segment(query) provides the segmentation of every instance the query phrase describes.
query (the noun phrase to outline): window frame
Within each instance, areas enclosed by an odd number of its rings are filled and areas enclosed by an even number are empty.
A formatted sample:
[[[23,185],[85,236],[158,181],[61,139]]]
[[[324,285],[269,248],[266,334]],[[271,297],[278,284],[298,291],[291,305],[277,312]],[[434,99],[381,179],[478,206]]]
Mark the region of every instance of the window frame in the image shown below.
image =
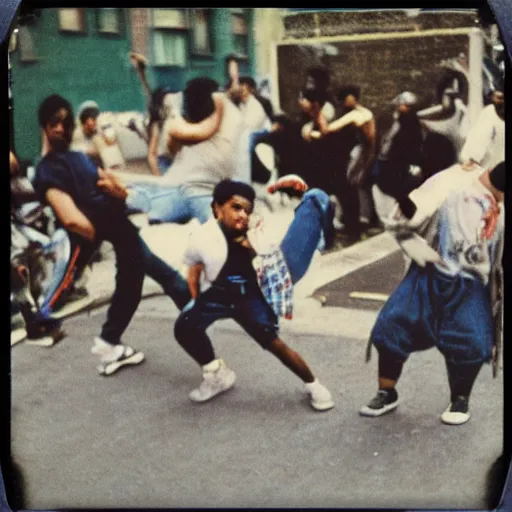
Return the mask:
[[[230,8],[231,24],[231,28],[232,42],[236,52],[242,60],[249,60],[250,54],[250,14],[248,10],[243,8]],[[247,30],[245,34],[240,34],[234,31],[234,21],[235,17],[239,18],[243,18],[245,25]],[[241,52],[236,43],[236,38],[240,38],[238,37],[243,37],[245,42],[245,47],[243,52]]]
[[[20,62],[26,64],[33,63],[39,61],[39,57],[38,57],[35,44],[32,35],[31,31],[27,25],[21,25],[16,28],[17,32],[16,37],[17,38],[16,45],[16,50],[18,51],[19,57]],[[25,44],[28,43],[28,46]]]
[[[58,20],[59,32],[67,34],[85,35],[88,33],[87,18],[85,8],[57,8],[57,14]],[[76,29],[62,27],[61,12],[65,10],[70,11],[76,11],[80,19],[79,22],[80,28]]]
[[[159,68],[176,68],[183,69],[187,67],[188,56],[190,52],[189,21],[187,11],[189,10],[182,8],[151,8],[150,11],[149,27],[151,31],[150,38],[150,49],[152,60],[152,66]],[[155,53],[155,33],[168,34],[174,34],[183,36],[185,44],[185,57],[184,62],[179,64],[163,63],[157,63]],[[165,11],[163,10],[176,11],[180,12],[183,16],[182,24],[170,25],[163,25],[156,22],[157,11]]]
[[[107,37],[123,37],[125,34],[125,29],[126,25],[125,21],[124,10],[123,8],[96,8],[96,30],[99,35]],[[101,28],[101,13],[105,11],[105,10],[112,11],[117,15],[118,29],[117,31],[113,31],[105,30]]]
[[[187,9],[189,32],[189,47],[191,56],[200,57],[212,57],[215,51],[214,44],[214,39],[212,19],[212,8],[203,8],[199,9]],[[198,50],[195,45],[194,36],[194,32],[196,13],[199,10],[203,11],[207,16],[206,23],[208,35],[208,48],[206,51]]]

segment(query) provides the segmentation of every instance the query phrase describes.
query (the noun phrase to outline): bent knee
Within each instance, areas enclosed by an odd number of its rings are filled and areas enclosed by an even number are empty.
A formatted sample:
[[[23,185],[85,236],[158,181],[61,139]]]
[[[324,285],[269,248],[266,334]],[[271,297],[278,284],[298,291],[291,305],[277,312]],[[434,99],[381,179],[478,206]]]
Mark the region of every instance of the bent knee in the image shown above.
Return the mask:
[[[303,196],[303,200],[310,199],[314,200],[322,209],[322,210],[326,211],[328,208],[330,200],[328,194],[324,191],[318,188],[314,188],[307,191]]]
[[[201,332],[201,328],[198,324],[196,319],[195,321],[187,312],[182,312],[176,321],[174,327],[174,335],[176,340],[181,343],[181,342],[194,337]]]

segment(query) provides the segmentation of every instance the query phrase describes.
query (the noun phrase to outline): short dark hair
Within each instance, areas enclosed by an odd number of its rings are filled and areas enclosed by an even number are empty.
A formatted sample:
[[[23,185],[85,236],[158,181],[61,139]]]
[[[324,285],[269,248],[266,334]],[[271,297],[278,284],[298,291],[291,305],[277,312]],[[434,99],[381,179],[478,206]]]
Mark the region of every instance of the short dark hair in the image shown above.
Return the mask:
[[[356,100],[359,100],[360,96],[360,87],[357,85],[352,84],[348,85],[344,85],[340,87],[337,94],[337,98],[340,102],[345,100],[347,96],[352,95],[354,96]]]
[[[69,112],[71,120],[73,120],[73,110],[70,102],[61,96],[57,94],[52,94],[44,99],[41,103],[39,107],[38,114],[38,119],[40,127],[45,128],[50,121],[53,116],[61,109],[65,109]]]
[[[252,77],[248,76],[241,76],[239,79],[240,86],[241,85],[247,85],[253,89],[256,89],[257,87],[256,82]]]
[[[255,192],[252,186],[244,182],[228,179],[224,179],[217,184],[214,189],[212,206],[214,204],[223,205],[231,198],[236,195],[242,196],[252,203],[255,201]]]
[[[149,107],[148,106],[150,125],[156,122],[163,121],[161,114],[161,110],[163,106],[163,102],[166,95],[169,94],[177,93],[178,91],[167,86],[162,86],[164,87],[159,87],[152,92]]]
[[[322,89],[313,88],[303,89],[302,94],[304,98],[311,102],[317,102],[323,106],[327,100],[327,95],[326,91]]]
[[[491,183],[495,188],[501,192],[505,192],[505,176],[506,172],[505,165],[504,161],[502,161],[493,168],[490,171],[489,175],[489,179]]]
[[[99,109],[95,107],[89,107],[85,109],[80,113],[79,119],[82,124],[88,119],[90,118],[95,119],[99,116]]]
[[[187,83],[183,93],[183,101],[187,119],[194,124],[207,118],[215,111],[215,107],[212,94],[219,90],[219,83],[212,79],[207,77],[199,77],[191,80]]]
[[[320,66],[311,66],[306,70],[306,75],[314,80],[316,89],[320,89],[327,90],[330,84],[330,72],[327,68]]]
[[[240,58],[237,54],[233,53],[229,53],[225,58],[225,62],[226,64],[230,62],[230,61],[234,61],[238,62],[240,59]]]

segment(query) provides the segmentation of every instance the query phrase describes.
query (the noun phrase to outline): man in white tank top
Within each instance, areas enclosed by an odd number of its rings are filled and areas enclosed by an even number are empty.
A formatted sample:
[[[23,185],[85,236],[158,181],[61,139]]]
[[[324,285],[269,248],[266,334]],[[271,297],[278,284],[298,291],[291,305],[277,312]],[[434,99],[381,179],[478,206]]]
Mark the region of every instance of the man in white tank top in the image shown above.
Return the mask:
[[[172,120],[167,124],[168,144],[172,145],[177,140],[181,147],[175,156],[171,167],[165,175],[147,183],[132,186],[130,195],[127,203],[130,208],[147,212],[150,223],[172,222],[185,223],[196,217],[202,224],[211,217],[211,197],[215,185],[223,179],[232,178],[235,173],[235,155],[242,123],[240,112],[224,93],[217,92],[218,84],[209,78],[197,78],[189,82],[184,92],[184,102],[189,120],[179,117]],[[200,107],[209,114],[195,118]]]

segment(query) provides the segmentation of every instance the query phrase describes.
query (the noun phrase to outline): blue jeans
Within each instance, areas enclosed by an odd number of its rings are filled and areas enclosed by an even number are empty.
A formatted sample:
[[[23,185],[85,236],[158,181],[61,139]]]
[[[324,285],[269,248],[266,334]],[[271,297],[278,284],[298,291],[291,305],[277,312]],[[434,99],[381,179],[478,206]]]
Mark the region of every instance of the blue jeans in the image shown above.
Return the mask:
[[[172,164],[172,159],[166,156],[162,155],[161,155],[157,157],[158,167],[161,174],[162,175],[166,174]]]
[[[322,249],[325,243],[325,235],[327,231],[332,229],[332,209],[328,195],[320,189],[311,189],[304,194],[301,202],[295,211],[294,218],[288,229],[280,247],[285,258],[294,284],[302,278],[308,269],[315,251]]]
[[[200,365],[205,365],[215,359],[212,343],[206,332],[207,328],[217,320],[229,318],[234,320],[266,350],[278,336],[278,320],[270,306],[265,300],[259,288],[246,293],[235,287],[228,289],[215,284],[199,296],[196,301],[191,301],[183,310],[176,322],[174,330],[175,338],[188,354]],[[326,193],[318,189],[312,189],[306,193],[296,210],[294,218],[281,244],[281,249],[288,265],[292,280],[295,283],[301,279],[309,267],[312,257],[322,240],[322,235],[324,228],[333,222],[329,198]]]
[[[370,336],[371,341],[378,350],[382,348],[391,353],[400,361],[405,361],[412,352],[424,350],[436,346],[449,364],[464,365],[481,364],[491,360],[494,336],[492,312],[488,290],[480,280],[446,275],[440,272],[431,263],[423,269],[413,262],[407,274],[381,310]]]
[[[263,130],[256,131],[251,133],[249,137],[249,152],[251,156],[258,142],[258,139],[262,136],[266,134],[270,133],[270,131],[266,129],[261,129]]]
[[[130,187],[131,192],[126,202],[128,209],[147,213],[150,224],[166,222],[185,224],[195,217],[201,223],[206,222],[212,215],[211,203],[212,201],[212,194],[202,194],[192,193],[189,189],[187,185],[173,186],[158,185],[151,183],[132,184]]]

